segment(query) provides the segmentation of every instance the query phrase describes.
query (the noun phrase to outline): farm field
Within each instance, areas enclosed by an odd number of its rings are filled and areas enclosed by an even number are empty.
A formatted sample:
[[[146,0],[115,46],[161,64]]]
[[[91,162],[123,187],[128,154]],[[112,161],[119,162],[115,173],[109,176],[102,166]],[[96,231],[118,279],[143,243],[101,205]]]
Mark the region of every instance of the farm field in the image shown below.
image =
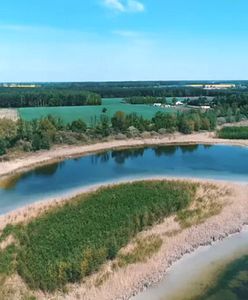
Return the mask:
[[[96,124],[99,120],[102,113],[103,108],[107,109],[105,115],[111,118],[116,111],[122,111],[126,113],[126,114],[135,113],[142,116],[147,119],[151,119],[158,111],[169,112],[176,112],[175,108],[161,108],[148,105],[134,105],[123,103],[123,100],[119,98],[107,98],[102,100],[102,105],[96,106],[84,106],[62,107],[44,107],[26,108],[22,108],[18,109],[20,116],[25,120],[29,121],[35,119],[41,118],[46,116],[51,115],[62,118],[66,124],[74,120],[79,119],[83,119],[88,125],[92,126]]]

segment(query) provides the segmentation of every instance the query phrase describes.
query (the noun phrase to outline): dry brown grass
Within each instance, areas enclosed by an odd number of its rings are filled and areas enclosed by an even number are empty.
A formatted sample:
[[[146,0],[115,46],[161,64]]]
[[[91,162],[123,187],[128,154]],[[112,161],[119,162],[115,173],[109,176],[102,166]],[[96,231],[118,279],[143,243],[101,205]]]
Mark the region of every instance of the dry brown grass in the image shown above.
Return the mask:
[[[231,194],[231,190],[226,187],[221,186],[217,186],[211,183],[205,183],[198,186],[198,189],[195,198],[190,207],[179,212],[176,218],[182,228],[185,228],[202,223],[207,219],[212,216],[216,215],[220,213],[224,206],[228,204],[226,200]]]
[[[158,252],[161,247],[163,242],[161,238],[160,237],[155,235],[145,237],[141,238],[137,238],[128,250],[125,251],[125,249],[120,252],[117,258],[117,263],[119,267],[123,267],[129,264],[132,264],[142,262],[146,262],[153,255],[157,252]]]

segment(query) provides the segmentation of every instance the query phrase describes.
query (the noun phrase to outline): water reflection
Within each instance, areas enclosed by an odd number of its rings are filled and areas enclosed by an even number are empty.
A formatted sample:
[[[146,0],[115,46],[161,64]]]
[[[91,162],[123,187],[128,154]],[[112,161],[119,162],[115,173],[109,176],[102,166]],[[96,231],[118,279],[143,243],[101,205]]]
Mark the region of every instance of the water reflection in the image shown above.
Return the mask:
[[[50,176],[56,173],[59,167],[61,168],[64,164],[65,163],[63,160],[62,162],[50,164],[48,165],[35,168],[31,174],[33,175],[46,176]]]
[[[174,155],[174,154],[177,150],[180,147],[176,146],[162,146],[160,147],[154,147],[153,150],[156,156],[159,157],[166,155]]]
[[[26,179],[33,176],[45,176],[49,177],[56,173],[59,167],[60,168],[63,166],[64,162],[59,162],[61,163],[55,163],[44,166],[38,167],[34,169],[31,171],[24,173],[19,173],[15,175],[8,177],[0,181],[0,188],[2,189],[11,190],[15,188],[19,181]]]
[[[118,164],[124,164],[126,160],[131,158],[132,159],[139,157],[143,157],[145,149],[146,148],[131,148],[133,149],[129,149],[114,151],[112,151],[112,155],[111,156],[117,165]]]
[[[184,145],[186,146],[165,146],[141,147],[128,149],[108,151],[82,157],[69,159],[64,161],[37,168],[28,172],[9,177],[5,180],[0,182],[0,214],[20,206],[44,199],[45,198],[63,195],[77,189],[90,185],[120,180],[130,178],[135,178],[159,176],[184,177],[193,177],[217,179],[229,179],[233,181],[248,181],[248,155],[247,148],[226,146]]]
[[[139,157],[143,157],[144,153],[150,147],[144,147],[138,148],[134,148],[119,150],[115,150],[102,153],[99,153],[95,155],[92,155],[92,164],[100,163],[109,161],[111,157],[113,160],[114,158],[115,163],[120,164],[124,164],[127,159],[133,159]],[[184,153],[191,153],[198,150],[199,145],[190,145],[176,146],[172,145],[174,146],[158,146],[151,148],[150,148],[154,153],[157,157],[173,155],[178,151],[181,150],[183,154]],[[210,145],[203,146],[207,148],[213,147]]]

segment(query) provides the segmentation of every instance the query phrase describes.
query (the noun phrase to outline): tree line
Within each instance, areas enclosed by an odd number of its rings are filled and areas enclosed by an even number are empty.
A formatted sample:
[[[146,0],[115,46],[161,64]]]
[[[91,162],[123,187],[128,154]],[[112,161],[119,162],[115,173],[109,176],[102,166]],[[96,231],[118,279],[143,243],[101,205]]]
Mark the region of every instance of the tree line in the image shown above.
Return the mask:
[[[7,88],[0,88],[0,107],[5,108],[31,107],[66,106],[72,106],[95,105],[101,105],[101,99],[100,95],[91,92],[75,90],[71,89],[62,90],[56,89],[41,89],[37,88],[33,89]]]
[[[148,104],[161,103],[166,104],[166,98],[164,97],[145,96],[133,96],[135,97],[131,97],[125,98],[125,102],[131,104]]]
[[[151,136],[161,134],[180,132],[188,135],[194,131],[205,130],[215,130],[217,120],[214,111],[203,112],[194,110],[181,113],[168,113],[158,112],[150,121],[134,113],[126,114],[121,111],[116,112],[111,119],[102,113],[100,120],[95,127],[88,127],[82,119],[76,120],[66,125],[61,119],[52,116],[30,121],[19,120],[15,122],[11,120],[5,119],[0,120],[0,155],[6,154],[7,150],[14,148],[23,151],[36,151],[42,149],[50,149],[55,144],[78,144],[87,143],[93,141],[98,141],[111,136],[113,139],[117,136],[124,138]]]
[[[228,122],[237,122],[248,118],[248,94],[246,93],[240,93],[238,94],[233,94],[215,97],[213,101],[212,105],[215,110],[218,117],[223,118],[224,118],[223,123]]]

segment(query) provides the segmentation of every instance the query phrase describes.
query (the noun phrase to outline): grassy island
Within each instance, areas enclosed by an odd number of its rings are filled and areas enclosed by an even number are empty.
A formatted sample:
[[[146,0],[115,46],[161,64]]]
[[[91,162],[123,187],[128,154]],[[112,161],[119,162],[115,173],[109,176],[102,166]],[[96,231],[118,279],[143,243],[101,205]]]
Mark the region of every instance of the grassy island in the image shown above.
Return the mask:
[[[1,235],[3,241],[8,235],[12,234],[16,243],[10,245],[2,250],[1,257],[8,258],[0,269],[0,273],[8,275],[16,270],[30,288],[51,291],[62,288],[69,282],[78,282],[85,277],[98,270],[103,263],[116,257],[119,250],[126,245],[141,231],[161,221],[165,217],[178,212],[189,206],[197,190],[197,184],[178,181],[142,181],[101,188],[94,192],[78,196],[60,207],[55,208],[28,223],[15,226],[7,226]]]

